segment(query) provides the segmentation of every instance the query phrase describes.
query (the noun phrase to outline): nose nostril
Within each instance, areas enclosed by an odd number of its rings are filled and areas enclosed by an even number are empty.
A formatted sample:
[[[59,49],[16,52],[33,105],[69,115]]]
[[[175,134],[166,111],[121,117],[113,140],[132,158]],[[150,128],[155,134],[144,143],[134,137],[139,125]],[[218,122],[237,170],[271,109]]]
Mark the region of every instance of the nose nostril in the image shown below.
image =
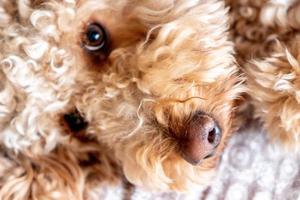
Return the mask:
[[[208,134],[207,139],[210,144],[214,145],[218,145],[220,141],[220,136],[221,132],[218,126],[216,125]]]
[[[215,153],[212,153],[208,155],[203,158],[203,159],[207,159],[212,157],[214,154]]]
[[[216,128],[214,127],[208,134],[208,135],[207,139],[210,144],[214,144],[216,139]]]

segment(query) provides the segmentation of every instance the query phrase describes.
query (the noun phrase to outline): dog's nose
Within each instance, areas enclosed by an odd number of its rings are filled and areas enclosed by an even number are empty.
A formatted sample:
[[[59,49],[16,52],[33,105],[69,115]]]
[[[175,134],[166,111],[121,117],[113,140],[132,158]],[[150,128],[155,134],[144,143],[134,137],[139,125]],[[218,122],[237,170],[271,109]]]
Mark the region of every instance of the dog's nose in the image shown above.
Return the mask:
[[[221,131],[215,120],[211,117],[205,114],[196,114],[188,124],[185,128],[186,132],[183,138],[182,137],[180,142],[181,146],[181,153],[183,158],[188,162],[194,165],[199,164],[201,160],[208,158],[213,156],[216,148],[219,144],[221,140]]]

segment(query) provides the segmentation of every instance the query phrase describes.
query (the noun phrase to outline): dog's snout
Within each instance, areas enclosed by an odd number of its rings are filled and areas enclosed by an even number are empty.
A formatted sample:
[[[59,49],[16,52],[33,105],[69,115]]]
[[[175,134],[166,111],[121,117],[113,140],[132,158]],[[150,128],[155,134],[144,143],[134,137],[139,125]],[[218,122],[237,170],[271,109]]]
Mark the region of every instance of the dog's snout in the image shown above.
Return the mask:
[[[214,153],[216,148],[219,144],[221,140],[221,131],[218,125],[215,120],[211,117],[205,114],[196,114],[188,124],[186,125],[185,130],[186,131],[184,135],[180,140],[181,152],[183,158],[188,162],[194,165],[199,164],[201,160],[211,157]]]

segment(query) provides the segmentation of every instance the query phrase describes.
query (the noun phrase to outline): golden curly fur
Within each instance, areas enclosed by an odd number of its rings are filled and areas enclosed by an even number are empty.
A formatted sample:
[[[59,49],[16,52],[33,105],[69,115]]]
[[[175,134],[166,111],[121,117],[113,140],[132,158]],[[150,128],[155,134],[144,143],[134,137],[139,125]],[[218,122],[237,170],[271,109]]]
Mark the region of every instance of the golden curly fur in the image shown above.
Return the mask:
[[[292,147],[298,150],[299,142],[299,135],[300,131],[299,126],[300,122],[299,113],[300,104],[299,95],[300,89],[299,80],[299,63],[300,55],[299,51],[300,9],[300,2],[296,0],[232,0],[226,0],[227,5],[231,7],[230,13],[231,17],[231,36],[233,39],[237,53],[237,58],[240,64],[243,68],[247,77],[247,82],[248,92],[251,97],[255,110],[255,116],[260,119],[263,125],[270,135],[272,140],[283,143],[287,147]]]
[[[299,59],[300,2],[296,0],[215,0],[211,1],[189,0],[146,1],[124,0],[111,1],[107,0],[17,0],[1,0],[0,5],[0,64],[0,199],[88,199],[93,197],[93,189],[104,183],[119,183],[123,175],[132,183],[156,189],[188,190],[199,184],[208,184],[211,178],[222,151],[233,130],[236,101],[244,90],[233,53],[235,46],[237,60],[247,78],[248,93],[255,108],[255,116],[261,120],[273,139],[297,148],[299,141]],[[222,139],[215,156],[205,160],[198,166],[194,166],[185,161],[180,154],[178,138],[185,134],[185,125],[191,121],[192,116],[199,111],[207,113],[218,121],[223,133]],[[88,24],[96,22],[104,25],[111,38],[111,51],[104,57],[89,54],[82,46],[82,36]],[[75,111],[83,117],[88,126],[82,131],[74,132],[66,125],[63,115]],[[224,4],[229,7],[229,19]],[[226,32],[230,25],[230,33]]]
[[[129,0],[83,0],[79,1],[71,0],[58,1],[52,0],[1,0],[0,5],[0,57],[1,63],[0,78],[0,140],[1,150],[0,183],[0,199],[87,199],[93,188],[105,181],[118,182],[122,172],[131,183],[152,188],[181,190],[190,189],[196,184],[207,184],[212,175],[220,154],[233,130],[233,120],[235,101],[243,90],[233,55],[233,44],[228,39],[227,11],[223,1],[179,0],[160,1],[156,0],[141,1]],[[189,165],[178,153],[178,142],[174,139],[185,132],[182,128],[198,110],[207,113],[218,121],[223,133],[222,139],[215,156],[203,161],[199,166]],[[82,33],[87,25],[93,22],[102,23],[109,32],[112,42],[112,49],[107,59],[91,56],[81,47]],[[88,123],[86,130],[78,134],[68,130],[62,121],[62,116],[76,109]]]

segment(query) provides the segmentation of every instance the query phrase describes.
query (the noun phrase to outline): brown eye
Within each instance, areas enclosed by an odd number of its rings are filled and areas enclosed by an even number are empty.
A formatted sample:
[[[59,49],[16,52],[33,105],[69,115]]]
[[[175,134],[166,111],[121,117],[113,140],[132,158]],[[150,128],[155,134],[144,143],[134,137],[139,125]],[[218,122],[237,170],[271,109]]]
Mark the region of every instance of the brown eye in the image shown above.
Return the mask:
[[[64,115],[63,117],[65,121],[69,127],[71,131],[76,132],[78,132],[86,128],[88,124],[85,120],[80,114],[77,110],[76,110],[72,112]]]
[[[107,31],[104,28],[104,27],[99,24],[95,23],[88,25],[86,32],[84,33],[83,42],[83,46],[87,51],[95,53],[100,52],[100,51],[105,53],[109,51],[109,43]]]

